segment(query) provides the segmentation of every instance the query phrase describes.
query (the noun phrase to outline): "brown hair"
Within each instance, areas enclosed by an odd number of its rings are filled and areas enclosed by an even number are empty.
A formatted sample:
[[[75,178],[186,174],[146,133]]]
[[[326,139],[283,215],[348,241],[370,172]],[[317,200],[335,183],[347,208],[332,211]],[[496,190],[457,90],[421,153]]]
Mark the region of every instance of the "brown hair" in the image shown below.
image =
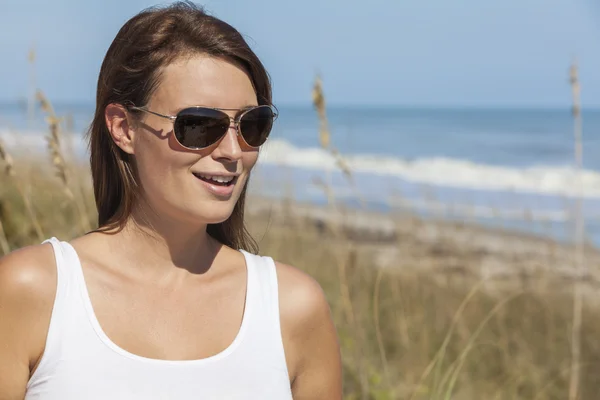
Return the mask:
[[[91,168],[100,231],[121,230],[131,213],[139,194],[139,185],[136,178],[134,158],[121,150],[112,139],[105,122],[104,112],[107,105],[114,103],[125,105],[134,104],[139,106],[146,104],[159,83],[161,68],[182,57],[198,54],[203,54],[227,60],[241,67],[249,76],[254,86],[259,104],[271,104],[272,94],[270,79],[263,65],[238,31],[228,24],[206,13],[203,8],[185,0],[166,6],[148,8],[127,21],[115,37],[104,58],[98,80],[95,115],[88,132]],[[244,223],[244,209],[246,193],[246,185],[230,217],[222,223],[209,225],[207,230],[210,235],[227,246],[252,252],[258,252],[258,246],[248,233]]]

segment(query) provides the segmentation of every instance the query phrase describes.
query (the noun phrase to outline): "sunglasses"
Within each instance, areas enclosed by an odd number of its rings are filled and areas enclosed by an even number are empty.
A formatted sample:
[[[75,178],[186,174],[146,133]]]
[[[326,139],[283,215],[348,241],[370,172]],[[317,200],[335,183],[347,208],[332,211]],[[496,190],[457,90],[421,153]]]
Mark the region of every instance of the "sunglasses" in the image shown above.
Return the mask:
[[[130,110],[145,112],[174,121],[174,135],[179,144],[187,149],[194,150],[204,149],[218,142],[225,136],[233,122],[237,133],[247,145],[253,148],[257,148],[264,144],[270,133],[274,122],[278,115],[277,109],[271,105],[261,105],[240,110],[234,109],[199,107],[191,107],[183,109],[174,116],[160,114],[149,110],[144,107],[128,106]],[[235,117],[230,116],[223,111],[239,111]]]

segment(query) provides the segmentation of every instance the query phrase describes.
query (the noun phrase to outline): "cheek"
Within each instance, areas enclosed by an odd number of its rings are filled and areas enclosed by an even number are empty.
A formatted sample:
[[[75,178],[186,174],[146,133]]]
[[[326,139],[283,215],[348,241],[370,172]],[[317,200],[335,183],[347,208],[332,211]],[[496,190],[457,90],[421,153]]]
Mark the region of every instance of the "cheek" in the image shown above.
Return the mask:
[[[257,151],[246,151],[245,153],[244,151],[242,158],[242,162],[244,169],[245,172],[249,173],[250,171],[255,165],[258,159],[259,152]]]
[[[245,187],[248,181],[251,171],[255,165],[257,161],[258,157],[258,151],[244,151],[241,161],[243,168],[243,172],[242,176],[244,180],[237,188],[238,195],[242,193],[243,187]]]
[[[175,183],[175,178],[186,166],[188,155],[174,151],[165,142],[165,140],[156,140],[156,138],[152,138],[141,141],[137,146],[135,155],[141,185],[148,191],[165,190],[170,190]]]

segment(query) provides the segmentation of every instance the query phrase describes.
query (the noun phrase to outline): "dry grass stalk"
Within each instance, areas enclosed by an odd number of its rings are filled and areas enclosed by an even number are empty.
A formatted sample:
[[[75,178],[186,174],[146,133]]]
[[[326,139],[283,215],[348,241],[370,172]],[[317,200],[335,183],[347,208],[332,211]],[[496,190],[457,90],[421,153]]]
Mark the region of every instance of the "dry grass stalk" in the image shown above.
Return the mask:
[[[325,99],[323,94],[322,85],[322,81],[320,77],[321,76],[317,76],[313,89],[313,103],[317,111],[319,117],[320,123],[320,127],[319,136],[321,147],[325,149],[328,149],[330,145],[330,135],[325,107]]]
[[[330,151],[331,139],[327,118],[325,106],[325,100],[322,89],[322,82],[320,76],[317,76],[313,90],[313,103],[317,111],[320,123],[319,136],[319,141],[322,148],[327,151]],[[327,169],[327,184],[325,185],[325,189],[329,204],[332,206],[335,200],[331,183],[331,172]]]
[[[6,236],[2,221],[0,219],[0,246],[3,255],[7,255],[10,251],[10,247]]]
[[[0,248],[2,251],[2,255],[6,255],[10,252],[10,248],[2,220],[1,215],[0,216]],[[2,208],[2,199],[0,199],[0,211]],[[0,144],[0,152],[2,151],[1,146]]]
[[[337,165],[347,178],[351,179],[352,175],[351,170],[340,154],[331,144],[331,138],[326,111],[325,99],[322,87],[322,81],[319,75],[317,77],[313,89],[313,102],[318,114],[320,122],[320,129],[319,138],[321,147],[332,155],[335,159]]]
[[[385,348],[383,340],[383,336],[381,332],[380,315],[380,309],[379,305],[381,281],[383,276],[383,269],[379,267],[377,274],[374,293],[373,298],[373,313],[375,321],[375,330],[377,343],[380,354],[382,364],[385,378],[389,391],[393,394],[393,387],[392,387]]]
[[[49,134],[46,139],[52,163],[56,170],[57,175],[63,184],[65,193],[70,200],[74,200],[74,196],[69,187],[69,176],[67,172],[67,168],[66,163],[62,154],[59,131],[60,118],[57,117],[51,104],[42,92],[38,90],[36,97],[40,104],[41,109],[48,114],[46,120],[49,126]]]
[[[29,71],[29,83],[31,92],[28,95],[28,102],[27,106],[28,110],[28,122],[30,123],[34,120],[35,106],[35,100],[33,96],[36,85],[36,70],[35,66],[36,58],[36,53],[35,46],[32,46],[30,50],[28,55]]]
[[[572,91],[573,101],[574,132],[576,172],[576,188],[577,194],[576,198],[575,221],[576,266],[579,277],[583,277],[583,274],[588,272],[585,266],[583,246],[584,234],[584,221],[582,213],[582,191],[581,173],[583,153],[582,152],[582,128],[580,94],[580,85],[578,77],[578,69],[575,61],[570,70],[570,80]],[[573,313],[571,349],[571,369],[569,387],[569,400],[576,400],[579,398],[581,351],[581,334],[583,307],[582,291],[580,279],[576,279],[574,284],[573,303]]]
[[[46,119],[49,126],[49,134],[46,138],[51,159],[58,177],[61,180],[63,191],[67,198],[74,203],[78,212],[81,226],[85,232],[91,231],[91,227],[83,201],[80,199],[76,198],[70,187],[70,178],[67,164],[61,150],[61,142],[59,125],[62,120],[56,114],[51,104],[42,92],[38,90],[36,97],[40,104],[41,109],[48,115]]]
[[[313,104],[317,111],[320,123],[319,137],[319,141],[322,148],[333,156],[336,161],[336,165],[344,174],[352,183],[352,174],[350,169],[345,162],[338,151],[331,144],[331,136],[328,124],[325,102],[325,98],[322,87],[322,80],[318,75],[313,88]],[[346,273],[348,266],[356,263],[356,249],[350,248],[346,253],[337,256],[338,275],[338,279],[340,286],[340,295],[344,310],[348,321],[353,328],[352,330],[358,343],[364,343],[361,330],[356,318],[349,288],[350,288]],[[360,345],[355,348],[355,357],[356,359],[361,391],[361,399],[367,399],[369,395],[369,382],[364,358]],[[329,205],[335,207],[335,199],[331,175],[331,171],[327,169],[327,181],[322,183],[319,179],[315,179],[323,188],[327,196]],[[343,240],[343,233],[336,227],[331,224],[327,224],[332,236],[338,240]]]
[[[4,163],[6,176],[12,181],[24,202],[25,209],[36,233],[38,240],[43,240],[44,236],[43,232],[33,208],[30,197],[26,194],[20,181],[17,177],[14,161],[10,154],[2,142],[0,140],[0,160]],[[4,229],[2,229],[2,235],[5,235]]]
[[[331,136],[327,117],[325,99],[322,86],[322,81],[321,76],[317,75],[312,93],[313,103],[318,115],[320,123],[319,136],[320,145],[323,149],[331,154],[335,160],[337,166],[352,185],[356,195],[356,197],[364,208],[365,204],[364,198],[361,195],[354,184],[352,171],[342,156],[340,152],[331,145]],[[331,171],[327,170],[328,183],[326,193],[330,204],[334,204],[334,191],[332,186]]]
[[[11,156],[6,149],[2,141],[0,139],[0,160],[4,161],[5,167],[5,173],[8,177],[12,178],[16,175],[14,167],[14,162]]]
[[[67,196],[72,200],[74,197],[69,188],[69,178],[64,158],[62,156],[60,149],[60,143],[58,133],[58,128],[59,120],[54,117],[49,117],[47,120],[50,130],[50,134],[47,138],[49,151],[51,155],[52,164],[55,166],[57,174],[64,186]]]
[[[340,285],[340,294],[344,310],[348,321],[356,338],[358,343],[355,347],[355,355],[357,363],[361,392],[361,399],[367,400],[369,392],[369,384],[362,347],[363,339],[362,331],[358,323],[356,314],[354,308],[350,291],[350,286],[347,275],[347,271],[348,267],[353,268],[356,263],[357,254],[355,247],[350,247],[345,259],[338,255],[337,259],[338,273],[338,278]]]

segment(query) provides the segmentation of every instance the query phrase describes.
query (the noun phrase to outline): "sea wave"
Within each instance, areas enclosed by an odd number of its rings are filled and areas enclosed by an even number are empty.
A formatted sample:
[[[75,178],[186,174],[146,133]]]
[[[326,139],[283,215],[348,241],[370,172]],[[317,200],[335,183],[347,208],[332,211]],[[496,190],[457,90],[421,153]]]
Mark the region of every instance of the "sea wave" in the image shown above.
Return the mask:
[[[394,157],[365,154],[349,154],[342,157],[352,173],[396,177],[407,181],[432,185],[481,190],[509,191],[539,193],[571,197],[581,193],[581,197],[600,198],[600,172],[592,170],[583,170],[579,172],[572,166],[533,166],[522,168],[481,164],[467,160],[438,157],[432,158],[419,158],[411,160]],[[336,158],[328,152],[319,148],[300,148],[281,140],[273,140],[266,145],[261,157],[261,163],[317,170],[337,170]]]

